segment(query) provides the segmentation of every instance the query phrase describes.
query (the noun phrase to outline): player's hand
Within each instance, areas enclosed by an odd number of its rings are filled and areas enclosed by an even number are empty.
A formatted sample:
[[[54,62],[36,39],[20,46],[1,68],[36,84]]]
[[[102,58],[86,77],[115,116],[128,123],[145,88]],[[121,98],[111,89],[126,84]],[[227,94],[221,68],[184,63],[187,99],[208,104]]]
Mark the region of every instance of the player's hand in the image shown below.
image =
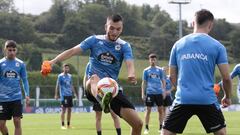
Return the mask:
[[[142,100],[145,101],[146,97],[145,95],[142,95]]]
[[[56,95],[53,97],[57,100],[58,100],[58,96]]]
[[[25,97],[26,105],[26,106],[30,105],[30,97],[28,96]]]
[[[128,81],[133,84],[136,85],[137,83],[136,77],[134,76],[128,76]]]
[[[221,101],[222,107],[223,108],[225,108],[231,105],[231,99],[230,98],[226,98],[226,96],[224,96]]]
[[[41,66],[41,72],[43,76],[47,76],[51,71],[52,69],[50,61],[43,61],[42,65]]]

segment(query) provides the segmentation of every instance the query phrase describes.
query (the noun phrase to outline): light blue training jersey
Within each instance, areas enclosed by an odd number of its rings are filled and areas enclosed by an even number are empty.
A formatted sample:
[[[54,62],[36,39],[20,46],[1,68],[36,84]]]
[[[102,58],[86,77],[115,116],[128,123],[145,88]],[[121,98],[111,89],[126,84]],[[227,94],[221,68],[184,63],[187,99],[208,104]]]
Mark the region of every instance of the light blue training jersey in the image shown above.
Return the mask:
[[[206,34],[200,33],[194,33],[186,36],[176,42],[171,51],[169,66],[176,67],[178,75],[177,82],[177,91],[176,91],[174,103],[181,104],[201,104],[199,105],[212,104],[217,103],[217,99],[215,94],[213,90],[214,80],[215,64],[228,64],[227,55],[225,47],[219,42]]]
[[[164,74],[163,70],[159,67],[155,66],[157,67],[147,67],[145,70],[144,68],[142,80],[146,81],[146,94],[161,94],[163,93],[162,84],[163,86],[162,81],[162,80],[166,79],[164,78]]]
[[[107,40],[105,35],[95,35],[89,37],[79,44],[79,46],[83,51],[84,52],[88,50],[90,50],[90,54],[89,61],[90,64],[89,69],[88,76],[92,76],[93,74],[97,74],[100,78],[109,77],[114,78],[112,79],[118,80],[118,76],[122,63],[123,60],[133,60],[133,56],[132,51],[130,44],[119,38],[115,41],[114,42]]]
[[[58,83],[60,95],[61,100],[64,100],[64,96],[71,96],[73,95],[72,88],[72,75],[68,73],[66,74],[62,73],[58,75],[57,83]]]
[[[231,73],[231,77],[232,79],[236,77],[237,75],[238,77],[238,87],[237,87],[239,94],[240,92],[239,93],[240,89],[240,64],[237,64],[234,68],[232,72]]]
[[[21,80],[22,80],[25,96],[29,96],[29,86],[27,78],[27,74],[26,67],[24,63],[24,62],[17,58],[13,59],[15,60],[10,60],[4,57],[0,61],[0,102],[8,102],[12,101],[21,100],[22,98],[21,84],[20,86]]]
[[[170,79],[169,76],[166,76],[165,80],[166,82],[166,86],[165,90],[168,91],[170,91],[172,88],[172,84]],[[169,96],[172,98],[173,98],[171,92]]]

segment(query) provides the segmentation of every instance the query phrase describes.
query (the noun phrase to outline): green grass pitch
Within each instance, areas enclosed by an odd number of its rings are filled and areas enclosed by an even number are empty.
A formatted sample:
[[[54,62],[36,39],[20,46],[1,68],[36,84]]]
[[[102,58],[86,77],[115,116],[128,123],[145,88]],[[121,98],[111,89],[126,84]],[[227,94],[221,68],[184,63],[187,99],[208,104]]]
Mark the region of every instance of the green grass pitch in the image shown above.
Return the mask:
[[[95,124],[95,113],[73,113],[72,118],[72,122],[73,129],[61,130],[60,127],[60,114],[24,114],[22,121],[23,135],[96,135]],[[240,112],[224,112],[225,119],[226,119],[228,135],[240,135],[240,125],[239,127],[240,119]],[[204,135],[206,134],[198,118],[194,116],[190,120],[187,125],[184,131],[183,135]],[[102,130],[103,135],[115,135],[116,133],[110,114],[103,114],[102,123]],[[149,135],[159,135],[158,130],[158,118],[156,112],[151,112],[150,126],[149,124],[150,130]],[[125,121],[121,120],[122,131],[122,135],[129,135],[130,128]],[[7,121],[8,126],[10,134],[13,134],[13,130],[14,130],[12,121]],[[143,120],[144,116],[144,113],[138,113]]]

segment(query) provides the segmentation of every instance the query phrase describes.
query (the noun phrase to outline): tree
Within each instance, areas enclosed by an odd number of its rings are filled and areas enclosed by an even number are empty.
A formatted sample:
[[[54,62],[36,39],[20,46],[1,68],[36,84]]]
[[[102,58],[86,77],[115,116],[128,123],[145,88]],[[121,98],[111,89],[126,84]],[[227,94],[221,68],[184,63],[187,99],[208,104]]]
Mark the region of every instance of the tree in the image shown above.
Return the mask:
[[[19,43],[28,43],[33,41],[34,39],[35,41],[35,35],[33,25],[29,19],[29,18],[22,16],[16,13],[7,13],[1,12],[0,15],[0,37],[6,39],[12,39]]]
[[[50,11],[42,14],[42,16],[41,14],[37,20],[36,19],[35,25],[36,29],[40,32],[47,33],[60,33],[62,29],[65,19],[65,6],[63,2],[59,0],[54,0],[54,3],[50,9]]]
[[[16,11],[15,7],[14,2],[13,0],[0,0],[0,12],[4,12],[8,13],[15,12]]]

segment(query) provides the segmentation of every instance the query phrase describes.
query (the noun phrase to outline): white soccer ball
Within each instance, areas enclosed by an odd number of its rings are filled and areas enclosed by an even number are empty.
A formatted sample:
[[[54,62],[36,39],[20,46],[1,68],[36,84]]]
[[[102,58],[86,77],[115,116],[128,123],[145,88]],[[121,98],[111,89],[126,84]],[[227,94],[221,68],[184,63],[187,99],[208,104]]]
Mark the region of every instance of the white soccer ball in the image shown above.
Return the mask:
[[[107,92],[111,92],[112,94],[113,99],[116,95],[117,96],[119,90],[118,83],[113,79],[109,77],[104,77],[106,78],[102,78],[97,84],[97,94],[101,97],[103,97]]]

